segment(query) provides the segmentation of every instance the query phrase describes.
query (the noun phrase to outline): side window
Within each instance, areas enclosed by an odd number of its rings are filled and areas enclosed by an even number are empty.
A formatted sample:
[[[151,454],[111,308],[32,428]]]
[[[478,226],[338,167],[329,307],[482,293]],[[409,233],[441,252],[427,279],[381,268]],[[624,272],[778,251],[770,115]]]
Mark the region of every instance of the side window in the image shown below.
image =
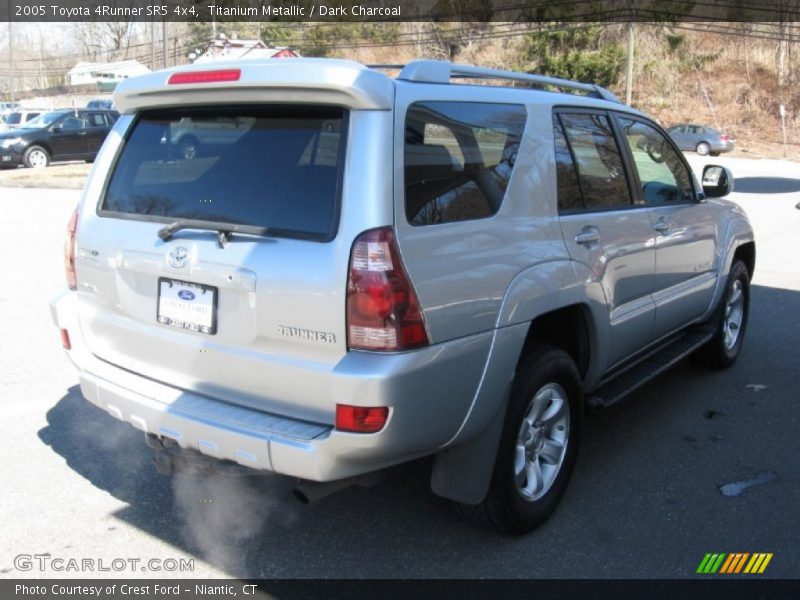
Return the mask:
[[[659,131],[653,127],[641,121],[619,117],[619,121],[632,154],[642,190],[643,197],[646,203],[681,202],[688,202],[693,200],[691,175],[678,154]]]
[[[583,193],[586,209],[593,210],[631,206],[631,198],[620,152],[613,134],[611,125],[607,116],[600,114],[561,113],[559,117],[563,125],[565,134],[575,160],[581,189]]]
[[[86,127],[86,123],[84,119],[79,117],[68,117],[62,121],[61,126],[62,130],[71,130],[82,129]]]
[[[427,225],[488,217],[499,211],[513,170],[526,119],[526,111],[523,105],[431,101],[416,103],[409,107],[405,125],[405,213],[411,225]]]
[[[90,113],[87,117],[91,127],[106,127],[106,122],[104,116],[100,113]]]
[[[553,114],[553,119],[555,150],[558,208],[559,212],[573,210],[579,210],[585,208],[578,180],[578,176],[571,152],[564,135],[563,128],[557,115]]]

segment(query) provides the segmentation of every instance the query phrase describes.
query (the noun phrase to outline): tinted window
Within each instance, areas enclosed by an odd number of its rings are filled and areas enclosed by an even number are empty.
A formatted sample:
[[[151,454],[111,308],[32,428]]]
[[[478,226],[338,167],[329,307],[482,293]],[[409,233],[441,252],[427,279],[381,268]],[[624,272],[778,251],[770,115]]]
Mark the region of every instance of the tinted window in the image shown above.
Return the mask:
[[[526,113],[522,105],[451,102],[425,102],[412,105],[407,114],[405,132],[405,206],[407,219],[413,225],[425,225],[482,218],[495,214],[499,209],[511,176],[525,123]]]
[[[679,156],[661,133],[653,127],[639,121],[623,118],[618,118],[633,156],[645,202],[649,203],[672,202],[684,202],[692,200],[692,192],[691,177],[688,170]]]
[[[562,126],[556,114],[553,118],[554,131],[557,187],[558,207],[559,211],[575,210],[585,208],[578,180],[577,173],[571,152],[563,132]]]
[[[191,219],[271,228],[274,234],[322,240],[332,239],[336,227],[340,172],[342,167],[345,111],[339,108],[313,107],[236,108],[234,109],[182,109],[142,112],[125,144],[113,175],[102,207],[105,211],[154,217],[160,220]]]
[[[68,117],[61,121],[60,126],[63,130],[70,130],[81,129],[87,127],[86,121],[81,117],[73,117]]]
[[[559,115],[568,141],[575,159],[586,206],[589,209],[603,209],[629,205],[631,200],[621,156],[608,117],[598,114],[583,114],[563,113]]]
[[[87,119],[91,127],[106,127],[106,122],[103,114],[99,113],[91,113],[87,115]]]
[[[8,115],[7,115],[4,121],[8,124],[19,124],[21,121],[21,113],[12,113]]]
[[[25,119],[27,121],[28,121],[37,117],[41,114],[37,112],[31,112],[33,113],[28,113],[28,114]]]

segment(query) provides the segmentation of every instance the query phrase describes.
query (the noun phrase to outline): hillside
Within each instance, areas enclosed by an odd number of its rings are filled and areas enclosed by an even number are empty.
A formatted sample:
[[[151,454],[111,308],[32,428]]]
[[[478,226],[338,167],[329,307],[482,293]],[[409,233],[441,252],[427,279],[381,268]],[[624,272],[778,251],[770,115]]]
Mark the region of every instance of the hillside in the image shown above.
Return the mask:
[[[800,160],[800,53],[795,42],[785,44],[783,51],[784,86],[777,85],[781,49],[772,25],[763,26],[766,32],[750,24],[733,24],[728,35],[699,30],[698,26],[672,27],[658,24],[636,24],[632,104],[667,125],[685,121],[704,123],[728,133],[738,141],[735,154],[753,157],[785,158],[779,108],[782,103],[786,108],[787,159]],[[588,81],[599,79],[621,98],[625,98],[626,61],[628,29],[624,23],[598,26],[585,24],[581,30],[539,34],[535,29],[546,27],[537,25],[504,37],[490,37],[492,32],[482,36],[480,31],[458,38],[444,27],[439,35],[443,42],[418,45],[400,45],[392,47],[340,48],[329,51],[328,55],[352,58],[369,63],[401,63],[418,57],[451,58],[455,61],[493,67],[576,77]],[[454,37],[458,42],[446,42]]]

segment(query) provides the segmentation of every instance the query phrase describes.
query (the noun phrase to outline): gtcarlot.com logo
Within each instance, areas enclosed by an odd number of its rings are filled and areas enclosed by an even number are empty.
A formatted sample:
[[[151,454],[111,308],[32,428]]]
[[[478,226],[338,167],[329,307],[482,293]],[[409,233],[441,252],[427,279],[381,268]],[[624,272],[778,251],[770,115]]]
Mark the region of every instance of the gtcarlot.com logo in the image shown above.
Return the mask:
[[[154,558],[146,559],[129,557],[105,558],[94,558],[84,557],[80,558],[51,556],[48,552],[40,554],[20,554],[14,557],[14,567],[20,571],[93,573],[94,572],[190,572],[194,571],[194,559],[174,558]]]
[[[761,574],[765,571],[773,556],[773,553],[706,553],[696,571],[699,574]]]

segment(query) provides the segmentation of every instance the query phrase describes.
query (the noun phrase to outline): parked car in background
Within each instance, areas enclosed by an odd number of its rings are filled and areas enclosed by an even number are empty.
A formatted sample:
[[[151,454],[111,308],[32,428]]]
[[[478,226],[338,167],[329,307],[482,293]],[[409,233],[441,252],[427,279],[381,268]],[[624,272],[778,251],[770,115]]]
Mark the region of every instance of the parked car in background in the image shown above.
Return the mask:
[[[5,131],[15,129],[35,118],[48,111],[48,109],[40,109],[22,109],[11,112],[4,116],[3,120],[0,124],[0,131]]]
[[[733,150],[735,140],[729,136],[705,125],[691,124],[678,124],[666,129],[681,150],[695,151],[701,155],[717,156],[723,152],[729,152]]]
[[[113,99],[106,99],[100,98],[98,99],[92,99],[87,103],[86,108],[91,109],[114,109]]]
[[[45,113],[23,124],[20,128],[0,133],[0,167],[11,167],[23,164],[28,167],[45,167],[52,161],[75,160],[93,161],[107,135],[119,116],[118,112],[109,110],[64,109]]]
[[[0,115],[4,115],[20,108],[20,104],[16,102],[0,102]]]

